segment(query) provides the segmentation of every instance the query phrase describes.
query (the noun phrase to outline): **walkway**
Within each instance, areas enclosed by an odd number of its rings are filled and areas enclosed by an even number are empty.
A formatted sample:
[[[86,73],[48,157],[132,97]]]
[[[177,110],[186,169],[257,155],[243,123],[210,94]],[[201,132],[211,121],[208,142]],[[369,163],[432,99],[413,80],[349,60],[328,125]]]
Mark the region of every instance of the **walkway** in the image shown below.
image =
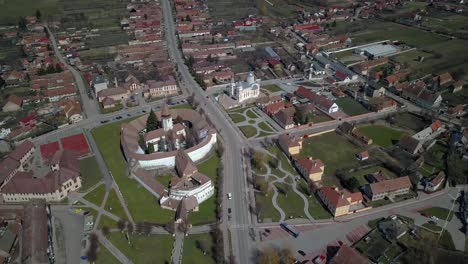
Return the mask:
[[[99,241],[108,251],[122,263],[125,264],[127,264],[134,263],[129,259],[117,248],[99,231],[95,233],[98,235]]]
[[[172,253],[172,262],[173,264],[177,264],[182,263],[183,247],[184,237],[184,233],[176,231],[175,235],[175,239],[173,248]]]
[[[276,134],[276,128],[272,128],[272,125],[267,121],[272,119],[261,114],[256,107],[247,107],[249,108],[235,109],[228,112],[229,116],[232,121],[244,134],[246,138],[257,138],[266,136],[270,136]],[[249,131],[255,129],[255,133],[249,134]],[[236,117],[243,120],[237,122],[235,120]],[[240,129],[244,126],[244,130]],[[234,116],[234,119],[231,117]]]

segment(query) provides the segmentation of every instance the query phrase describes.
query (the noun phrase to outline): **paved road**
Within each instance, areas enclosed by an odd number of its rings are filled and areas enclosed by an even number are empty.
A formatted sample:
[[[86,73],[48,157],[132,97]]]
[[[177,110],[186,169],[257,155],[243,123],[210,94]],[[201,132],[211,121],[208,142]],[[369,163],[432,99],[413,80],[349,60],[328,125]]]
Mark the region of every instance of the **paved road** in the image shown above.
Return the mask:
[[[58,48],[56,40],[54,35],[47,25],[44,25],[48,32],[55,54],[59,61],[65,65],[67,69],[71,72],[75,80],[75,82],[78,88],[80,93],[83,111],[88,118],[96,116],[100,114],[100,111],[97,104],[96,100],[90,99],[87,95],[87,89],[82,76],[77,70],[67,63],[67,62],[63,57],[59,49]]]
[[[162,1],[164,18],[166,28],[166,32],[170,56],[177,65],[183,85],[190,88],[194,94],[196,99],[205,111],[220,133],[224,141],[225,152],[223,161],[224,167],[225,186],[224,191],[226,193],[230,192],[234,195],[232,200],[224,201],[225,208],[228,207],[232,208],[232,223],[240,225],[252,224],[248,209],[249,201],[247,197],[248,191],[246,179],[242,169],[243,165],[241,156],[242,140],[235,131],[232,130],[229,122],[221,112],[216,107],[214,102],[208,99],[205,92],[202,89],[194,80],[185,64],[179,51],[177,42],[172,10],[168,0]],[[231,231],[231,238],[233,250],[233,254],[237,259],[239,263],[251,263],[251,240],[248,234],[248,230],[240,229],[236,229]],[[224,210],[223,221],[224,225],[227,221],[227,210]],[[228,234],[224,232],[225,242]]]
[[[56,234],[64,237],[65,243],[64,247],[66,256],[66,263],[72,264],[76,264],[80,263],[81,241],[83,237],[84,219],[83,215],[73,214],[69,213],[66,206],[52,206],[51,208],[52,216],[55,217],[56,221],[60,222],[61,228],[61,234]]]

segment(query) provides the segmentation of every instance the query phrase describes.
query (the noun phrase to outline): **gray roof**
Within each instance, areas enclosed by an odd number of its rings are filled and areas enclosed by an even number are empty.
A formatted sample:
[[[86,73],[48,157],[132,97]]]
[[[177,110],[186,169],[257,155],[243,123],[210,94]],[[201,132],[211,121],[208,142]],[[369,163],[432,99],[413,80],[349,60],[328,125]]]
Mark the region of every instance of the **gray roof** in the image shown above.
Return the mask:
[[[336,71],[342,72],[343,73],[350,77],[358,75],[356,73],[352,71],[344,65],[333,61],[328,58],[322,54],[320,53],[319,53],[315,56],[315,60],[319,62],[323,67],[326,67],[326,65],[329,65],[329,67]]]

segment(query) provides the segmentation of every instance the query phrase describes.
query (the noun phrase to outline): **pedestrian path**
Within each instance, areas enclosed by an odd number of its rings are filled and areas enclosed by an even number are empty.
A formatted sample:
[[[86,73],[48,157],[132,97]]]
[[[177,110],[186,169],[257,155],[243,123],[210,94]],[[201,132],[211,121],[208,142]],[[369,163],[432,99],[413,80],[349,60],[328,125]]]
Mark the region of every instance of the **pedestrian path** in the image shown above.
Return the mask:
[[[99,232],[95,233],[98,235],[99,241],[112,255],[122,263],[125,264],[129,264],[134,263],[129,259],[116,247],[99,231]]]
[[[177,264],[183,263],[182,262],[183,243],[184,241],[184,233],[176,231],[175,235],[175,239],[173,248],[172,253],[172,263]]]

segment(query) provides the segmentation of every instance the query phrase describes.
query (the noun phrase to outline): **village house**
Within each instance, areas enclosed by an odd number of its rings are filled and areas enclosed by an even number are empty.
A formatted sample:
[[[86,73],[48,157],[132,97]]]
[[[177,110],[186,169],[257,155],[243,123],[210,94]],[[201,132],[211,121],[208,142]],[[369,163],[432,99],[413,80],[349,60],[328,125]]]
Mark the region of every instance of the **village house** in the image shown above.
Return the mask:
[[[369,260],[365,257],[360,254],[357,250],[345,244],[341,244],[340,247],[334,256],[330,259],[328,263],[331,264],[365,264],[369,263]]]
[[[359,192],[351,193],[345,190],[340,190],[336,187],[323,187],[317,190],[317,194],[318,196],[335,218],[336,217],[346,215],[355,212],[364,208],[363,203],[363,195]]]
[[[294,165],[295,163],[296,167],[303,177],[313,182],[317,182],[321,181],[324,172],[325,166],[323,162],[319,159],[314,159],[311,157],[305,157],[297,160],[295,160]]]
[[[431,179],[429,180],[425,180],[424,183],[424,191],[427,192],[432,192],[436,191],[442,187],[446,178],[445,172],[441,171],[438,174]]]
[[[71,99],[67,99],[60,101],[60,107],[62,108],[66,118],[67,118],[70,123],[76,123],[82,120],[83,118],[82,114],[81,113],[81,105],[79,100],[69,98]]]
[[[408,176],[399,177],[398,178],[381,181],[374,183],[365,185],[363,189],[367,197],[372,201],[382,200],[386,197],[392,199],[396,197],[401,195],[408,194],[412,185],[410,180]]]
[[[297,155],[301,152],[302,148],[302,139],[299,137],[295,137],[291,135],[287,134],[281,134],[278,138],[278,144],[282,150],[288,157],[292,157]]]
[[[357,139],[362,143],[366,145],[368,145],[372,144],[373,140],[367,136],[363,134],[356,128],[354,128],[351,132],[351,136],[352,136]]]
[[[453,91],[451,92],[456,93],[462,90],[465,83],[464,80],[458,80],[460,81],[456,81],[453,85]]]
[[[369,107],[371,111],[376,112],[389,111],[393,111],[397,109],[398,105],[398,103],[394,100],[390,98],[385,97],[382,97],[378,98],[371,98],[369,101]]]
[[[24,100],[20,97],[15,95],[10,95],[7,100],[6,104],[3,106],[2,111],[5,112],[11,112],[18,111],[22,109],[23,101]]]
[[[306,98],[312,103],[319,109],[324,112],[329,114],[338,112],[339,108],[337,104],[325,97],[321,95],[319,95],[304,87],[305,86],[300,86],[295,92],[296,95],[302,98]]]
[[[438,93],[433,92],[426,88],[426,84],[423,81],[419,80],[402,90],[401,96],[406,99],[411,101],[424,108],[430,109],[439,107],[442,101],[442,96]]]
[[[43,91],[44,95],[44,97],[48,99],[50,103],[51,102],[55,102],[59,101],[64,98],[73,97],[71,96],[76,96],[76,88],[73,86],[70,86],[66,87],[60,88],[45,90],[47,91]]]
[[[290,129],[294,127],[295,126],[294,119],[294,115],[296,111],[294,107],[289,107],[279,111],[275,114],[273,115],[273,119],[284,129]]]
[[[143,94],[146,98],[150,97],[154,98],[159,97],[163,97],[173,95],[177,95],[178,91],[178,89],[177,84],[175,80],[171,75],[168,80],[160,82],[157,82],[153,80],[150,80],[146,82],[147,87]]]
[[[422,147],[422,142],[410,136],[406,135],[402,137],[399,142],[399,146],[404,150],[412,155],[415,155],[421,152],[423,145]]]
[[[367,150],[356,154],[356,158],[361,161],[368,160],[369,158],[369,153]]]
[[[111,98],[115,101],[117,102],[121,102],[122,100],[127,99],[129,98],[129,94],[128,90],[122,88],[116,87],[118,88],[110,88],[103,90],[99,91],[99,92],[97,95],[98,101],[101,102],[106,98]]]
[[[388,63],[388,57],[383,57],[378,59],[366,61],[353,66],[353,70],[363,75],[368,75],[369,71],[370,70],[374,68]]]
[[[282,102],[283,100],[284,99],[280,96],[264,96],[257,99],[256,102],[257,107],[261,108],[261,109],[269,105],[276,103]]]

